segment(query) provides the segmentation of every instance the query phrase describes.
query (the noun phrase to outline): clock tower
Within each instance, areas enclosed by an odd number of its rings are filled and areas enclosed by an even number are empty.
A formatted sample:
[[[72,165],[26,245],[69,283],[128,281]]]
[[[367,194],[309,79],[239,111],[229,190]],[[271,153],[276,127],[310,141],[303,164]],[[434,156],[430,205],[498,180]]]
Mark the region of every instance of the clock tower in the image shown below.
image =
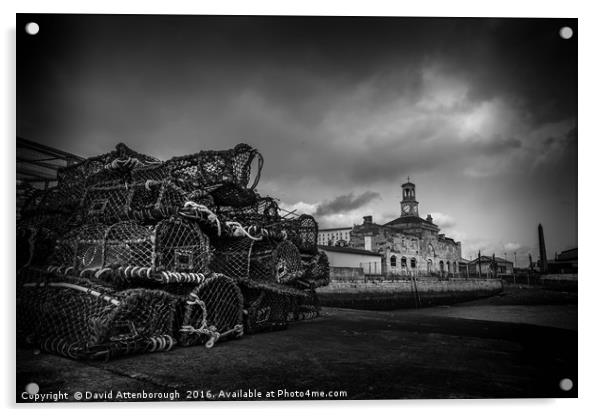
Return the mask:
[[[415,198],[415,184],[411,183],[408,176],[408,181],[401,185],[402,191],[401,212],[401,216],[419,216],[418,211],[418,203]]]

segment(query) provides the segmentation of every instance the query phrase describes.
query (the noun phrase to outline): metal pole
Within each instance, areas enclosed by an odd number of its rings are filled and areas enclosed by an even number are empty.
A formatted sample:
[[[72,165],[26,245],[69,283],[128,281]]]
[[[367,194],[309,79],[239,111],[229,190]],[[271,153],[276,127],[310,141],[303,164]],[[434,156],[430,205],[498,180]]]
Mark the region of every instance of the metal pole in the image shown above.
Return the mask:
[[[516,283],[516,276],[515,271],[517,260],[516,256],[516,252],[514,252],[514,256],[513,271],[513,279],[515,285]]]

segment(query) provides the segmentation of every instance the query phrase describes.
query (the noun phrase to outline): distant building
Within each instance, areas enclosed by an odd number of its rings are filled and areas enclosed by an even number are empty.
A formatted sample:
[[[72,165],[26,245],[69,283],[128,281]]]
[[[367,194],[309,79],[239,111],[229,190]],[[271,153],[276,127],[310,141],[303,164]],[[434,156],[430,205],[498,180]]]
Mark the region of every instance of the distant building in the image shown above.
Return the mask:
[[[509,275],[513,274],[514,270],[513,262],[496,256],[495,258],[495,262],[492,262],[493,258],[494,257],[482,255],[468,263],[469,274],[473,277],[478,277],[479,273],[483,277],[492,276],[494,272],[494,266],[496,269],[496,275]]]
[[[461,243],[441,233],[439,227],[434,223],[431,215],[427,215],[426,219],[420,218],[416,196],[415,185],[409,181],[402,185],[401,216],[383,225],[375,224],[371,216],[365,216],[363,224],[354,226],[350,234],[350,247],[378,253],[383,257],[383,273],[389,275],[436,275],[453,276],[465,271],[460,271],[460,263],[462,259]]]
[[[330,267],[363,268],[364,274],[381,275],[382,273],[382,259],[380,254],[362,249],[356,249],[347,247],[335,246],[324,246],[320,245],[319,249],[325,252],[328,257]]]
[[[340,228],[336,228],[320,229],[318,232],[318,245],[331,246],[348,246],[350,241],[350,233],[353,227],[344,227]]]
[[[573,273],[577,273],[578,269],[578,251],[577,247],[572,249],[566,250],[556,255],[555,260],[548,260],[548,272],[554,274]]]

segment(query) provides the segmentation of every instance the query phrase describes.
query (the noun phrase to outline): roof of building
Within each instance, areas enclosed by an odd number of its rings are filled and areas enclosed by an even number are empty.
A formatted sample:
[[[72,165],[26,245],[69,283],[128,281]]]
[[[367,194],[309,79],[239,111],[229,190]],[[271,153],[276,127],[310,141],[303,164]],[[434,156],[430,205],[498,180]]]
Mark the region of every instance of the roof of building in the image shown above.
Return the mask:
[[[559,254],[558,253],[557,260],[560,261],[568,261],[577,260],[578,258],[578,248],[575,248],[563,251]]]
[[[437,227],[435,224],[428,221],[417,216],[401,216],[387,223],[385,223],[385,226],[391,226],[401,224],[424,224]]]
[[[335,246],[330,246],[318,245],[318,248],[322,250],[327,251],[343,253],[357,254],[361,255],[382,256],[378,253],[362,249],[358,249],[349,247]]]
[[[329,228],[319,229],[318,232],[336,231],[339,230],[352,230],[352,227],[341,227],[337,228]]]
[[[480,258],[481,263],[486,262],[491,262],[492,257],[490,256],[483,255],[479,258],[477,258],[468,262],[471,264],[479,263],[478,262]],[[502,258],[496,256],[495,259],[497,263],[512,263],[512,261]]]

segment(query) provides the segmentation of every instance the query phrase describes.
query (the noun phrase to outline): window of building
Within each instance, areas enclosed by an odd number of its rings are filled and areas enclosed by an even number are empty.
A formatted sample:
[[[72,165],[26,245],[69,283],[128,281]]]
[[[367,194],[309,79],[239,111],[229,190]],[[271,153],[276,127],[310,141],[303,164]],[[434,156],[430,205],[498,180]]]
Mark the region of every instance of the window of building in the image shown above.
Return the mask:
[[[390,266],[393,268],[397,266],[397,259],[395,255],[392,255],[390,258]]]
[[[401,265],[403,268],[407,268],[407,261],[406,257],[402,257],[401,260]]]
[[[414,269],[416,268],[416,260],[415,258],[411,258],[411,268]]]

